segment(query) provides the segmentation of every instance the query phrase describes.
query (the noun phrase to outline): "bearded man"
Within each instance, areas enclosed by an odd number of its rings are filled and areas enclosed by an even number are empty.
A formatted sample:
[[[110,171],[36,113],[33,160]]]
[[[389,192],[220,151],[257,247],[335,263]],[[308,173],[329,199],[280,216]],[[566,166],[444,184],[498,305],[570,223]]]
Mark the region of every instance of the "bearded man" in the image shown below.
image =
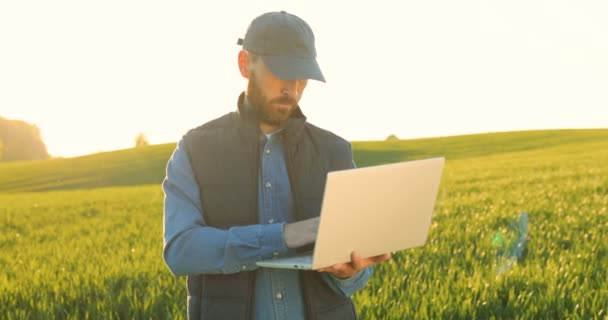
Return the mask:
[[[363,259],[353,252],[352,261],[312,271],[257,268],[256,261],[283,256],[309,247],[315,242],[325,181],[328,172],[354,168],[350,143],[334,134],[308,123],[298,104],[310,79],[325,81],[317,62],[314,35],[309,25],[299,17],[282,11],[262,14],[252,21],[244,38],[237,42],[243,46],[238,55],[239,72],[247,81],[246,90],[238,97],[237,110],[189,131],[179,142],[167,166],[167,174],[162,186],[165,193],[163,258],[173,274],[187,276],[188,302],[188,319],[357,319],[356,311],[350,296],[365,285],[372,273],[372,264],[391,258],[388,254]]]

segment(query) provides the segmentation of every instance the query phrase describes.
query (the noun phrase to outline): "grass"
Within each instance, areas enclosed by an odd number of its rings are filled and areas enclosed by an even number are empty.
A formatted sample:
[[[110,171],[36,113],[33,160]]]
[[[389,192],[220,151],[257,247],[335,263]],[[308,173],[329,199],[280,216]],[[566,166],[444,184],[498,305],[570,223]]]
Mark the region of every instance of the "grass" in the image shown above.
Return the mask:
[[[425,247],[400,252],[389,262],[378,266],[368,285],[354,296],[361,319],[508,319],[517,318],[608,319],[608,133],[606,129],[501,133],[389,142],[353,142],[357,164],[361,166],[442,155],[448,158],[428,240]],[[185,285],[183,279],[172,277],[162,261],[162,193],[159,184],[164,174],[164,165],[174,145],[163,145],[71,159],[2,164],[0,170],[0,271],[0,314],[5,319],[181,319],[185,317]],[[524,210],[529,216],[529,238],[522,260],[507,272],[497,276],[498,262],[491,238],[499,231],[509,238],[509,225]]]
[[[3,205],[0,211],[0,267],[3,271],[0,275],[0,313],[3,319],[129,319],[170,318],[183,312],[184,292],[185,286],[170,275],[162,262],[162,191],[157,187],[145,187],[113,188],[77,191],[63,191],[43,193],[23,193],[0,196],[0,201]]]
[[[425,247],[404,252],[378,270],[380,275],[372,280],[369,287],[357,296],[363,318],[386,319],[435,318],[541,318],[562,319],[567,318],[604,319],[608,310],[608,273],[604,266],[608,265],[608,166],[608,143],[601,142],[553,147],[545,149],[462,160],[451,161],[446,170],[429,240]],[[507,233],[510,221],[516,220],[523,210],[529,214],[529,240],[522,262],[500,277],[496,275],[497,262],[491,238],[497,230]]]

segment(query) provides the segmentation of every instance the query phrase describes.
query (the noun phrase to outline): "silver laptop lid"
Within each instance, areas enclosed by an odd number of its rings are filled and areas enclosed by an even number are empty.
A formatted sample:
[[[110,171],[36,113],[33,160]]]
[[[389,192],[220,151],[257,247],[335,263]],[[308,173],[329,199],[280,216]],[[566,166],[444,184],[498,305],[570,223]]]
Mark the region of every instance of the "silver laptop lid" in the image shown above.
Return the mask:
[[[429,231],[433,211],[445,161],[444,157],[389,164],[328,173],[321,213],[321,217],[313,259],[313,269],[329,266],[337,263],[350,261],[350,253],[355,250],[362,258],[424,245]]]

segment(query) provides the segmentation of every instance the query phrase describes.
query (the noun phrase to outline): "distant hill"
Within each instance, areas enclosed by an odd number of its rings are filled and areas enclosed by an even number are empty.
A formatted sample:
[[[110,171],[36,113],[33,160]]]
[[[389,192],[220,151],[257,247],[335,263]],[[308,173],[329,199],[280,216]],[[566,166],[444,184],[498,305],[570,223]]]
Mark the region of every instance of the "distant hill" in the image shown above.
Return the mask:
[[[0,192],[18,192],[72,189],[85,189],[114,186],[127,186],[153,184],[160,184],[165,176],[165,166],[175,146],[174,142],[170,143],[89,155],[73,158],[0,163]],[[445,156],[447,160],[473,158],[564,146],[573,144],[596,143],[604,143],[608,149],[608,129],[594,129],[592,130],[553,130],[506,132],[405,140],[353,142],[355,161],[359,167],[380,163],[385,163],[439,156]]]
[[[175,144],[164,144],[95,154],[72,158],[0,163],[0,192],[46,191],[51,190],[78,189],[86,189],[113,186],[126,186],[150,184],[160,184],[165,174],[166,163],[171,154]]]
[[[505,132],[465,135],[407,140],[398,140],[359,142],[352,142],[355,155],[355,160],[358,166],[364,166],[381,163],[389,163],[399,161],[439,156],[444,156],[448,159],[475,158],[485,156],[541,149],[581,143],[604,142],[608,145],[608,129],[575,129],[571,130],[545,130]]]

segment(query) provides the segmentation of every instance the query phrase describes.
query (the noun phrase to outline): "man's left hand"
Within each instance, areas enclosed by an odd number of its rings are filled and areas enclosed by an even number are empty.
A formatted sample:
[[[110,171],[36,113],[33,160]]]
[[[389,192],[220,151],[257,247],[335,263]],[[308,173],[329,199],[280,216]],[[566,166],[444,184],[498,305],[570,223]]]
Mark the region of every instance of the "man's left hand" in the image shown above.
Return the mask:
[[[388,260],[392,257],[390,253],[388,253],[376,256],[365,258],[361,258],[357,253],[353,252],[351,254],[351,262],[344,263],[340,263],[327,267],[318,269],[315,271],[322,272],[327,272],[336,277],[342,279],[350,278],[356,274],[360,271],[376,263]]]

